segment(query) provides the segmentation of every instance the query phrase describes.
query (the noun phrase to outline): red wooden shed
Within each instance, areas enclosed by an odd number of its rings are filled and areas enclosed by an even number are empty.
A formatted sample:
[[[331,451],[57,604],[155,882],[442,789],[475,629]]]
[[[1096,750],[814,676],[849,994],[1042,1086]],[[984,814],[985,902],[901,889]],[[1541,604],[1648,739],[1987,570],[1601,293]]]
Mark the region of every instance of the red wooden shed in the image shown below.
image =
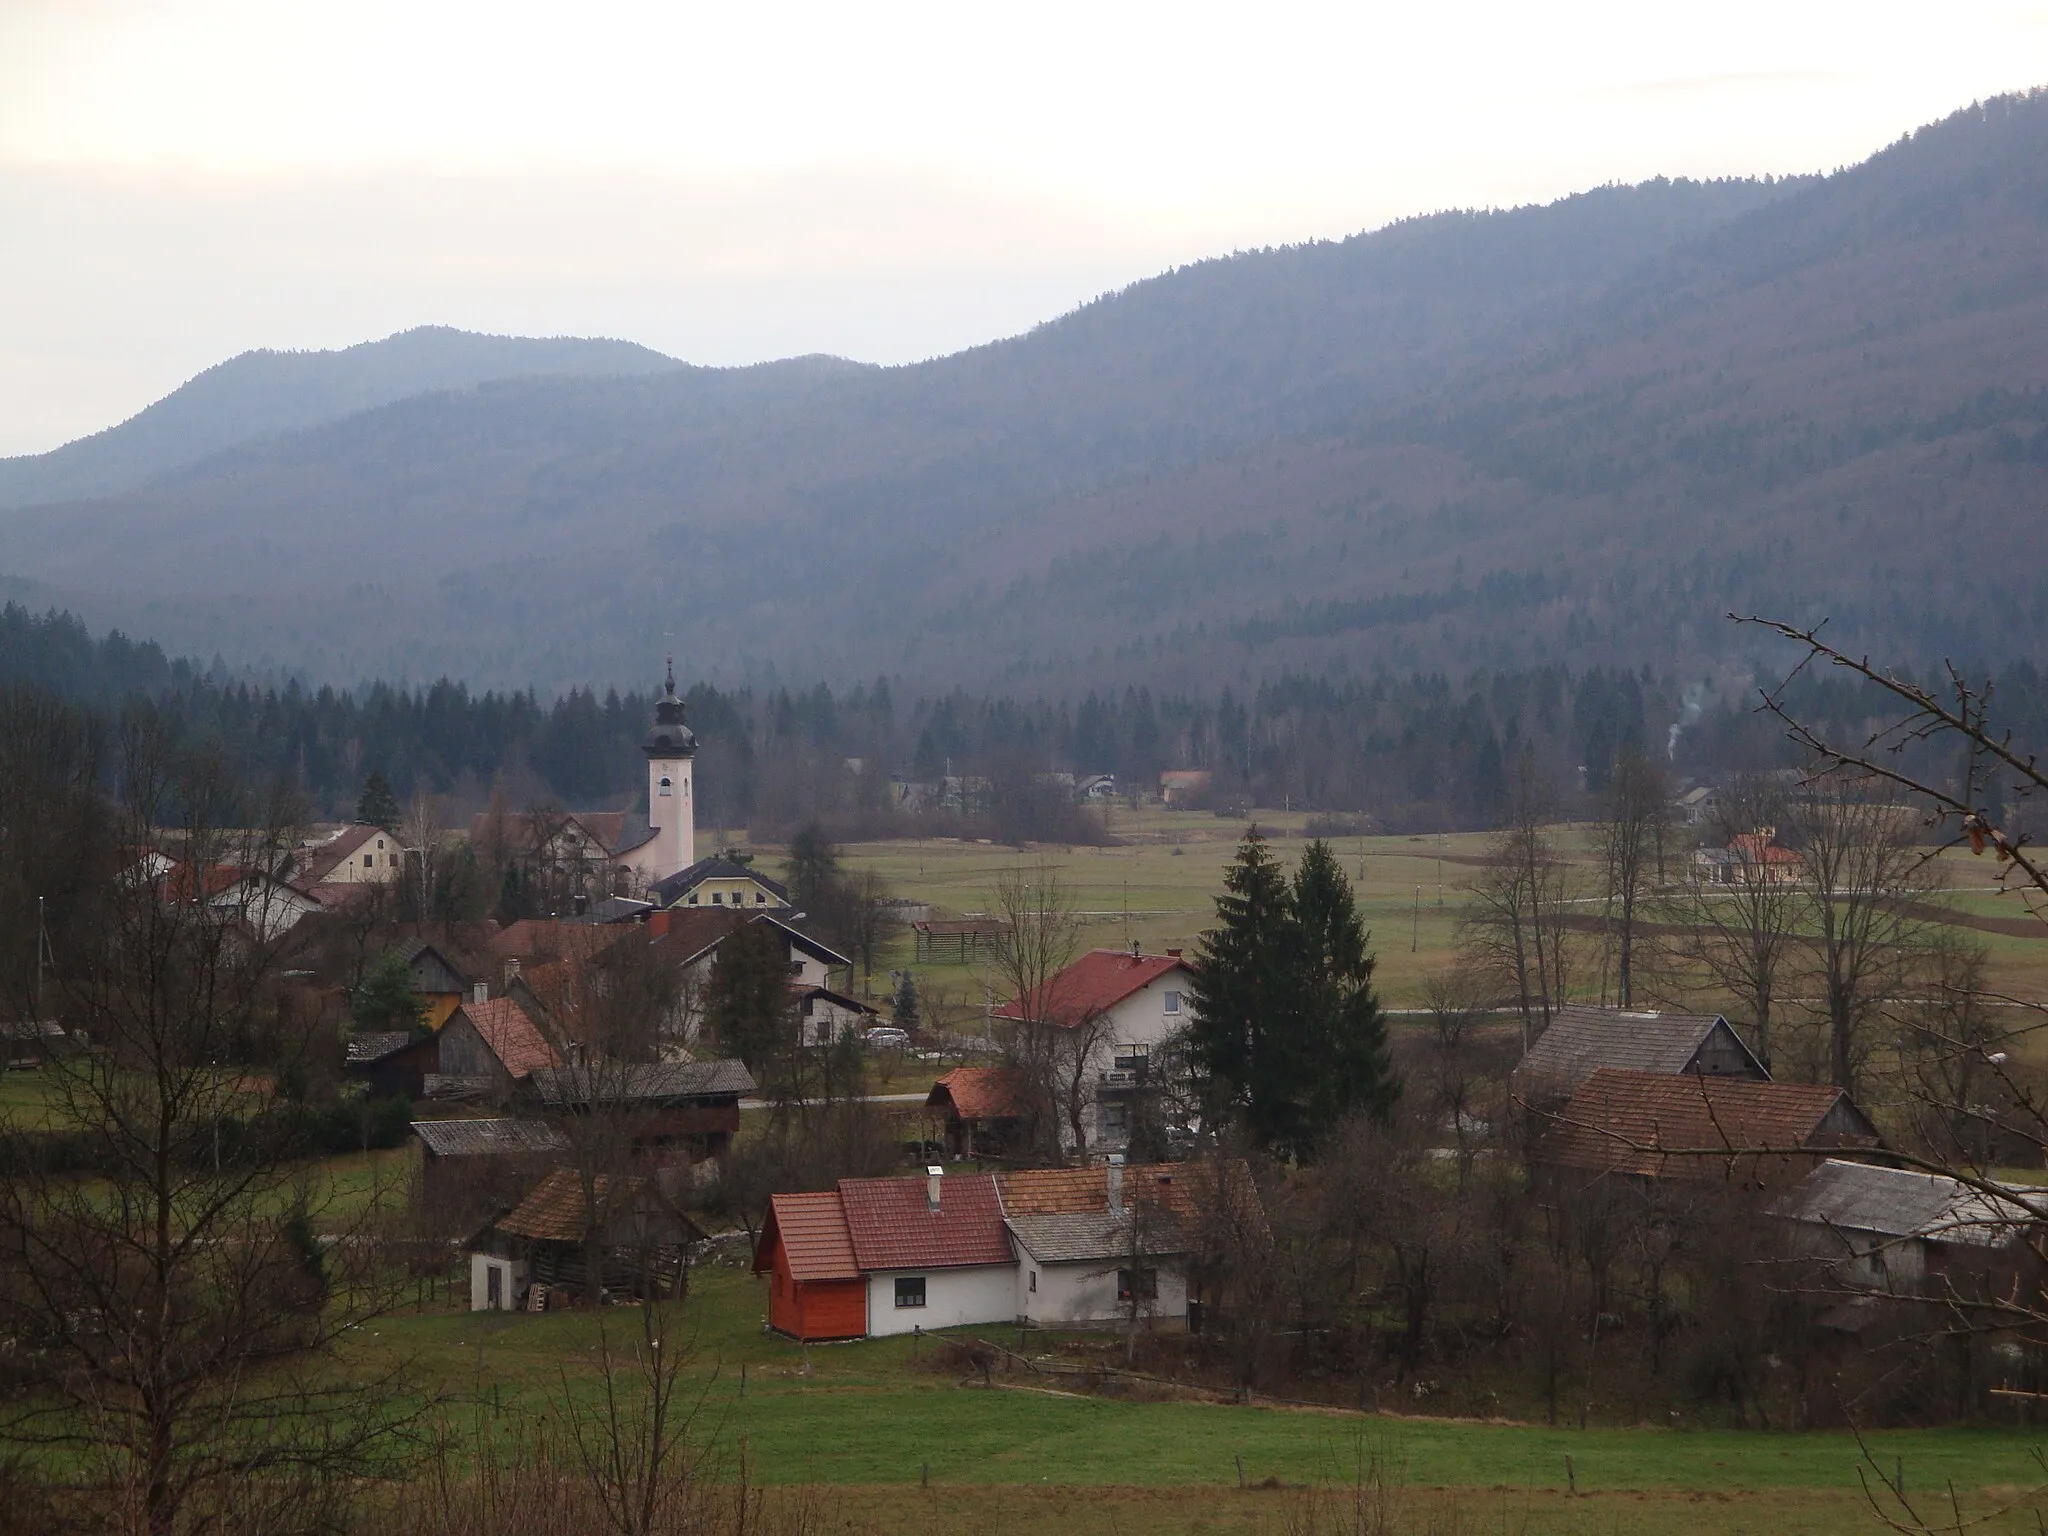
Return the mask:
[[[771,1275],[769,1322],[774,1329],[800,1341],[857,1338],[867,1334],[867,1286],[856,1261],[843,1203],[836,1191],[774,1195],[755,1255],[753,1271]]]

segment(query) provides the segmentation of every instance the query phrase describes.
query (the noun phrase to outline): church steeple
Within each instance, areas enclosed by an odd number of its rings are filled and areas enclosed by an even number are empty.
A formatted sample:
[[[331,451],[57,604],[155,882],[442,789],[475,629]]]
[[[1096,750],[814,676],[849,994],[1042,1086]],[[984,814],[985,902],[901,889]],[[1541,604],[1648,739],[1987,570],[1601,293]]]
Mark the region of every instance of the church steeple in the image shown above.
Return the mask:
[[[669,658],[662,696],[656,703],[652,727],[642,742],[649,764],[648,824],[654,831],[649,884],[687,868],[694,858],[694,806],[692,792],[692,763],[697,741],[685,722],[684,704],[676,693],[672,654]]]
[[[643,743],[643,748],[649,757],[689,757],[694,755],[696,739],[685,723],[684,703],[676,694],[672,654],[668,662],[663,694],[656,704],[653,725]]]

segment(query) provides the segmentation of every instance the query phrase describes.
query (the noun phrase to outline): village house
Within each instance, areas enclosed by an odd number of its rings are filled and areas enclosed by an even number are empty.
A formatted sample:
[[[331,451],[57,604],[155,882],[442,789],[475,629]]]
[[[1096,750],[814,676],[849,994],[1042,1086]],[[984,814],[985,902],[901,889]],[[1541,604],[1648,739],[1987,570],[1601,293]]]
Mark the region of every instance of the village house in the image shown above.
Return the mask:
[[[731,857],[714,854],[647,886],[649,897],[657,908],[725,907],[746,910],[787,910],[792,904],[785,886]]]
[[[797,1013],[799,1037],[806,1046],[819,1047],[828,1046],[850,1036],[859,1037],[879,1015],[875,1008],[845,994],[820,985],[793,981],[789,988],[792,1006]]]
[[[1161,1090],[1154,1064],[1167,1041],[1186,1028],[1191,1018],[1188,999],[1192,972],[1177,948],[1156,956],[1143,954],[1135,944],[1128,950],[1096,950],[1083,955],[1030,995],[1014,999],[995,1012],[992,1018],[1014,1024],[1038,1024],[1095,1037],[1088,1047],[1093,1093],[1089,1131],[1091,1151],[1104,1152],[1124,1149],[1148,1099]]]
[[[1827,1263],[1831,1277],[1849,1288],[1893,1295],[1931,1295],[1949,1287],[1994,1280],[2002,1294],[2024,1279],[2029,1289],[2037,1291],[2041,1280],[2032,1242],[2042,1230],[2048,1207],[2044,1191],[2015,1186],[2009,1199],[1942,1175],[1828,1158],[1773,1208],[1792,1227],[1798,1253]]]
[[[1775,827],[1760,827],[1752,832],[1734,835],[1725,848],[1700,848],[1693,853],[1696,876],[1704,883],[1731,886],[1788,886],[1798,884],[1802,877],[1802,862],[1798,854],[1777,844]]]
[[[589,1181],[591,1197],[586,1200],[584,1178],[572,1169],[555,1169],[515,1207],[478,1232],[467,1245],[471,1267],[470,1310],[542,1310],[579,1301],[587,1284],[595,1283],[606,1298],[649,1299],[680,1294],[684,1279],[687,1247],[705,1234],[661,1192],[654,1179],[636,1176],[619,1180],[598,1174]],[[589,1275],[587,1238],[594,1223],[601,1258],[599,1275]]]
[[[303,889],[325,884],[344,885],[391,882],[403,872],[405,852],[398,838],[379,826],[353,824],[342,827],[324,841],[302,850],[294,860],[293,883]]]
[[[1874,1125],[1840,1088],[1688,1073],[1670,1074],[1600,1068],[1553,1113],[1539,1117],[1530,1157],[1540,1170],[1644,1179],[1713,1180],[1752,1191],[1789,1188],[1834,1152],[1878,1150],[1882,1144]]]
[[[560,1056],[527,1011],[512,997],[475,999],[458,1007],[434,1039],[438,1047],[437,1072],[427,1083],[427,1095],[481,1099],[505,1106],[536,1070],[563,1065]]]
[[[754,1271],[769,1277],[769,1326],[798,1340],[869,1337],[976,1324],[1012,1323],[1094,1328],[1130,1321],[1133,1304],[1147,1325],[1185,1327],[1189,1302],[1186,1256],[1206,1172],[1192,1165],[1165,1164],[1125,1169],[1119,1161],[1093,1168],[947,1176],[935,1165],[922,1178],[846,1179],[830,1192],[775,1195],[755,1252]]]
[[[1210,770],[1166,770],[1159,775],[1161,799],[1165,807],[1181,809],[1198,807],[1206,802],[1212,786],[1213,776]]]
[[[1771,1074],[1722,1015],[1627,1010],[1566,1004],[1556,1010],[1549,1025],[1510,1074],[1510,1092],[1516,1103],[1540,1109],[1568,1097],[1601,1067],[1670,1075],[1691,1074],[1765,1081]]]

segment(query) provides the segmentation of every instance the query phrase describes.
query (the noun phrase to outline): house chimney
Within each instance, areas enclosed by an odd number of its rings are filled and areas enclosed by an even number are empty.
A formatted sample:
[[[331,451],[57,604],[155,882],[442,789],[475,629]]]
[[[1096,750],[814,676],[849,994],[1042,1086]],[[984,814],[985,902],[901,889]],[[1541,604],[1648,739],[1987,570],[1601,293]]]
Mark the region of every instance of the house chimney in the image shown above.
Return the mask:
[[[1179,960],[1183,957],[1183,950],[1180,948],[1170,948],[1165,951],[1168,958]]]
[[[471,1000],[472,1004],[483,1004],[489,1000],[489,989],[487,980],[478,980],[473,983]]]
[[[944,1170],[942,1165],[928,1165],[926,1171],[928,1212],[935,1214],[941,1209],[941,1186]]]
[[[1110,1214],[1119,1215],[1124,1212],[1124,1158],[1122,1154],[1110,1154],[1107,1159],[1107,1207]]]

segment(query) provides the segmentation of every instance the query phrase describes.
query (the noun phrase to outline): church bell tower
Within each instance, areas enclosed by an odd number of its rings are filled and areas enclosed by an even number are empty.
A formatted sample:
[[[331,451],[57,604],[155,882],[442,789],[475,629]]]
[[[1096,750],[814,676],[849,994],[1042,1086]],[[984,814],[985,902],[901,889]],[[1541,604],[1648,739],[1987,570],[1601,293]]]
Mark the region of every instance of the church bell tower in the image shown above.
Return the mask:
[[[657,702],[653,724],[642,745],[649,762],[648,823],[655,831],[650,884],[694,864],[694,812],[692,772],[696,741],[684,720],[684,707],[675,690],[673,656],[669,657],[663,697]]]

